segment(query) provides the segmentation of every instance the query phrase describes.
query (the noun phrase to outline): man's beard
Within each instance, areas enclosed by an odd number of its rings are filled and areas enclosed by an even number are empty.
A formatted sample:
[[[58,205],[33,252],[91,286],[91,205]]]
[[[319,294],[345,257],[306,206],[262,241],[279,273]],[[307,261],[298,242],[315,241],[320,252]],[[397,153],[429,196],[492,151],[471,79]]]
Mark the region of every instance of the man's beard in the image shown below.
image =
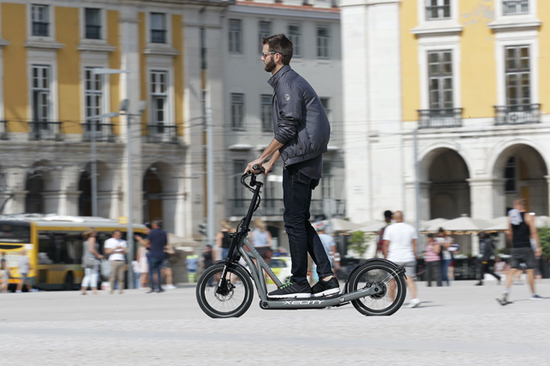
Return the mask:
[[[264,66],[264,70],[267,72],[272,72],[276,67],[277,66],[275,61],[274,61],[272,57]]]

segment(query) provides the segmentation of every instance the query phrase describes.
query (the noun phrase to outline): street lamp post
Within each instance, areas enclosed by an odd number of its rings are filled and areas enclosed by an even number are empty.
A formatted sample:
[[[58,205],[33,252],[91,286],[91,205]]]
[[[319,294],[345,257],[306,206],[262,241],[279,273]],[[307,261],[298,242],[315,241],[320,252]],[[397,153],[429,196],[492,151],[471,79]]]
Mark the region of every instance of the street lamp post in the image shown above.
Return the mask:
[[[130,264],[134,257],[133,210],[133,193],[132,176],[133,172],[132,165],[131,125],[131,116],[140,116],[146,108],[146,101],[141,101],[139,104],[139,114],[134,115],[130,113],[130,103],[128,98],[120,102],[119,112],[115,112],[92,117],[92,118],[113,117],[125,115],[127,120],[127,136],[126,141],[127,163],[127,208],[128,212],[127,233],[128,257]],[[110,74],[135,73],[136,71],[113,69],[95,69],[91,72],[95,74]],[[129,288],[133,288],[134,284],[133,271],[129,269],[128,274],[128,281]],[[127,95],[128,97],[129,86],[126,80]]]

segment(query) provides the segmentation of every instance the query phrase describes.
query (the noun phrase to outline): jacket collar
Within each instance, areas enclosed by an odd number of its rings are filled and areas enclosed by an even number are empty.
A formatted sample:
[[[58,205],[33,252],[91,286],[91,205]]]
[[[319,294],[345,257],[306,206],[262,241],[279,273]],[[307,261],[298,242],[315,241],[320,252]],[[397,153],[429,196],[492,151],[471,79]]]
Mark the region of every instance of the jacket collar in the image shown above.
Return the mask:
[[[274,75],[268,80],[268,83],[274,88],[276,88],[280,79],[289,71],[292,70],[290,66],[289,65],[285,65]]]

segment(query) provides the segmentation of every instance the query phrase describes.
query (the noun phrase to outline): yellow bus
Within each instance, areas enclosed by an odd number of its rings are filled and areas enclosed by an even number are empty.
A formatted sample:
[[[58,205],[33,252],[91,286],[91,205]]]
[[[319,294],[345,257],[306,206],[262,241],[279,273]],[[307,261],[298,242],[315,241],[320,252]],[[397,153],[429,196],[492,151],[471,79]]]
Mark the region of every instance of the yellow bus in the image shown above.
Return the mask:
[[[0,256],[3,251],[10,271],[10,289],[22,280],[18,268],[19,258],[25,249],[30,261],[31,269],[28,275],[29,280],[34,287],[45,290],[52,289],[58,289],[71,290],[79,287],[83,277],[84,271],[81,265],[83,252],[83,232],[92,226],[98,233],[97,238],[102,254],[104,243],[111,235],[114,230],[121,230],[125,239],[127,226],[110,219],[95,217],[88,217],[28,214],[0,216]],[[133,224],[135,234],[145,235],[145,225]]]

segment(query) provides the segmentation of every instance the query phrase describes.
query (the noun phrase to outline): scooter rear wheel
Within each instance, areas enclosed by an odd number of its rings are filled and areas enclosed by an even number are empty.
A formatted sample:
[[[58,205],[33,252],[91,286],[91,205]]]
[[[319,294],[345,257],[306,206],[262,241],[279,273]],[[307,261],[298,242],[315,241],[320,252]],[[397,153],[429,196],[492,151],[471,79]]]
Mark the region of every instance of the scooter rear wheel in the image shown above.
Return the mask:
[[[234,266],[228,269],[226,277],[221,288],[219,286],[225,263],[219,263],[211,266],[202,274],[197,284],[196,291],[196,295],[198,303],[204,313],[213,318],[222,318],[239,317],[245,313],[250,306],[253,299],[253,285],[249,273],[245,270],[238,266]]]
[[[406,296],[406,284],[403,275],[397,272],[398,266],[390,262],[374,261],[367,261],[361,265],[361,267],[354,271],[349,281],[348,287],[349,293],[353,292],[376,285],[380,289],[379,293],[352,301],[353,306],[362,314],[368,316],[385,316],[392,315],[401,308]]]

